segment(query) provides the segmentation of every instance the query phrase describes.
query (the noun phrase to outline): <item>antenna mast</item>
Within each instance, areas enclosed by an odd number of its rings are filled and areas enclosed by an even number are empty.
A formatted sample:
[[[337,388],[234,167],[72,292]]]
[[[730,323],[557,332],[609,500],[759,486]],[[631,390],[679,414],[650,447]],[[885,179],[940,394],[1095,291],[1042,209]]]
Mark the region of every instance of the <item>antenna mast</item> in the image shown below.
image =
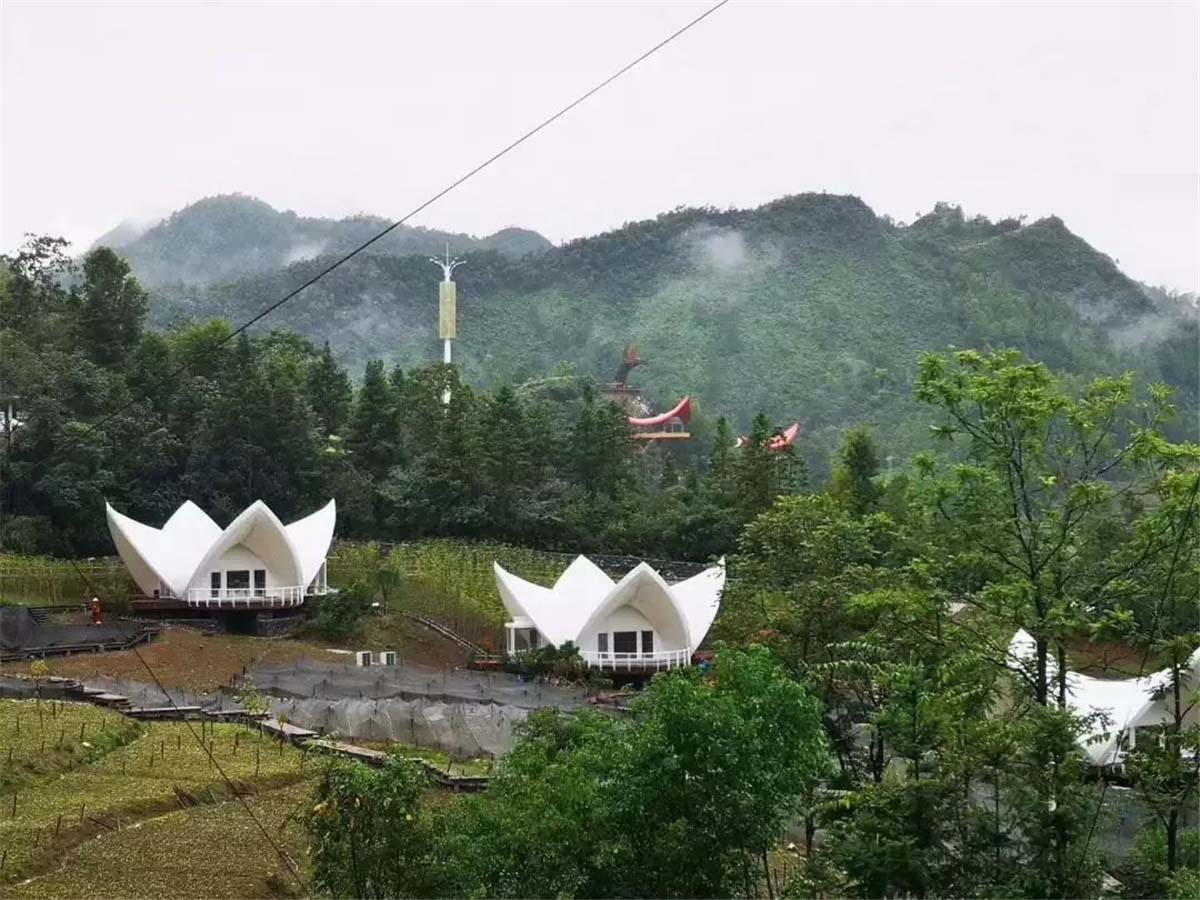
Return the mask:
[[[441,268],[443,273],[443,280],[439,285],[439,336],[443,341],[443,362],[448,365],[452,363],[452,343],[456,338],[456,285],[452,278],[454,270],[465,263],[464,259],[451,259],[447,241],[443,260],[433,257],[428,260]],[[448,389],[443,395],[443,404],[448,404],[450,396]]]

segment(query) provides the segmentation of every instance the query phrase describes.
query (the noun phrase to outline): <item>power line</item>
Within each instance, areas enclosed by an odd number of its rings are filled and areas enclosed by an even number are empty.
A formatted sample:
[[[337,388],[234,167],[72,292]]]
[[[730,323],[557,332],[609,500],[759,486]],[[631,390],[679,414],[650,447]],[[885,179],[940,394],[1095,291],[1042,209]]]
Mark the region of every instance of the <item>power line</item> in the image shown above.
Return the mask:
[[[240,790],[232,782],[220,765],[211,749],[196,732],[191,722],[180,711],[178,706],[147,661],[140,653],[136,645],[130,647],[174,710],[180,714],[183,721],[192,736],[198,743],[229,789],[240,803],[269,844],[282,861],[306,897],[311,895],[308,887],[290,857],[274,840],[267,829],[257,817]]]
[[[249,805],[242,793],[232,781],[220,765],[211,749],[196,732],[189,719],[183,714],[178,705],[152,668],[134,644],[130,647],[159,690],[184,723],[191,735],[197,742],[232,794],[237,799],[289,871],[306,897],[311,895],[307,885],[289,856],[275,841]],[[72,558],[71,563],[77,572],[97,595],[96,587],[90,576],[81,570]]]
[[[477,165],[397,220],[323,269],[298,287],[265,308],[239,327],[215,343],[202,348],[205,354],[219,348],[355,257],[418,214],[509,153],[691,29],[731,1],[720,0],[568,104]],[[40,464],[44,466],[53,458],[79,444],[82,440],[142,400],[145,396],[133,398],[88,427],[42,460]],[[192,367],[197,359],[189,359],[158,381],[172,380]]]

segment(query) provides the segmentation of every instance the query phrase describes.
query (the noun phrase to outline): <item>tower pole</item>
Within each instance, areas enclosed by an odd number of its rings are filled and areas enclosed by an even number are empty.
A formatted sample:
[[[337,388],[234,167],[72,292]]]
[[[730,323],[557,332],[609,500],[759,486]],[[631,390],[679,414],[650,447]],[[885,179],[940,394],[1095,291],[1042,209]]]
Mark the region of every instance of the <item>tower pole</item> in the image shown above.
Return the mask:
[[[447,365],[452,364],[452,346],[456,336],[456,285],[452,278],[454,269],[463,264],[463,260],[451,259],[447,241],[444,259],[430,258],[430,261],[441,268],[443,273],[443,280],[439,285],[439,335],[443,341],[443,362]],[[450,394],[448,388],[443,394],[443,404],[449,404]]]

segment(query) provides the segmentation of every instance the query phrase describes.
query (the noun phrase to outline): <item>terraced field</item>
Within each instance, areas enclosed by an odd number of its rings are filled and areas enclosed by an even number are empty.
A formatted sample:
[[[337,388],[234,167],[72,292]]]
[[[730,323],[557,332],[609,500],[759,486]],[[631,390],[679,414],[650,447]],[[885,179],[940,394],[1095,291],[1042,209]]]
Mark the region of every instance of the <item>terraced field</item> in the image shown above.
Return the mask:
[[[283,745],[242,726],[194,722],[140,724],[86,704],[4,700],[0,708],[0,896],[286,896],[298,890],[285,865],[232,792],[241,793],[266,822],[277,842],[286,843],[298,865],[304,858],[301,832],[293,814],[303,805],[319,764],[289,745]],[[201,734],[213,760],[196,739]]]

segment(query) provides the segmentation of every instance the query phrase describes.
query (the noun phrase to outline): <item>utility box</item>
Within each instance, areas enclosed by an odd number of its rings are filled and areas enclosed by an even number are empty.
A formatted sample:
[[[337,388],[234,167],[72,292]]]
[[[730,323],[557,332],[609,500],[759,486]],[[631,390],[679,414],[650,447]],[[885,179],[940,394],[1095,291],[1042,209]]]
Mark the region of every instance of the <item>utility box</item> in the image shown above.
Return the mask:
[[[355,653],[356,665],[362,667],[369,667],[372,663],[372,653],[369,651],[358,651]]]
[[[443,340],[456,340],[456,284],[452,281],[444,281],[439,284],[439,337]]]
[[[398,661],[398,655],[396,651],[383,651],[380,655],[380,664],[384,666],[396,666]]]

